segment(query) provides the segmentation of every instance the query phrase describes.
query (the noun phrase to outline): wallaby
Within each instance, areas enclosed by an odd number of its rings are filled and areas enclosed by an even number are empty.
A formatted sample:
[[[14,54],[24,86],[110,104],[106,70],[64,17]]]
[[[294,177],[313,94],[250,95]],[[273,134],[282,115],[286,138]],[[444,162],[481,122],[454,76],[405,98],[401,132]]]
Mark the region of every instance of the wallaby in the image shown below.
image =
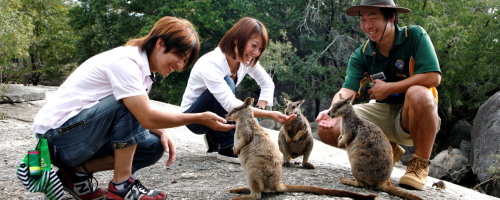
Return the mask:
[[[340,100],[332,105],[329,110],[328,115],[333,118],[341,117],[340,132],[338,143],[339,147],[346,147],[351,168],[354,179],[342,178],[339,180],[344,184],[357,187],[372,186],[376,186],[387,193],[411,200],[421,200],[422,198],[408,192],[399,189],[391,185],[390,181],[390,177],[393,167],[393,152],[390,142],[380,128],[371,122],[363,119],[357,116],[351,104],[352,96],[344,100],[339,93]]]
[[[235,155],[238,155],[241,164],[246,174],[248,187],[242,187],[230,189],[230,193],[246,193],[250,192],[250,195],[240,196],[232,199],[260,199],[262,192],[268,192],[272,191],[283,192],[305,192],[317,194],[349,197],[357,199],[374,199],[379,196],[373,194],[367,195],[360,194],[342,190],[328,189],[310,186],[292,185],[287,185],[282,182],[282,159],[278,147],[265,130],[254,120],[254,116],[250,106],[254,102],[253,98],[246,98],[243,105],[236,107],[226,115],[226,120],[236,121],[235,139],[233,151]]]
[[[445,183],[441,180],[440,181],[434,182],[432,185],[432,187],[435,187],[443,190],[447,188],[446,187]]]
[[[298,157],[303,155],[303,160],[302,164],[304,168],[310,169],[314,169],[314,166],[308,162],[309,156],[313,148],[313,144],[314,142],[310,125],[306,117],[301,113],[300,106],[305,100],[297,101],[293,102],[285,98],[284,100],[286,104],[285,115],[297,114],[297,117],[289,123],[284,124],[281,128],[279,134],[278,140],[279,150],[283,153],[284,166],[290,166],[290,160]]]

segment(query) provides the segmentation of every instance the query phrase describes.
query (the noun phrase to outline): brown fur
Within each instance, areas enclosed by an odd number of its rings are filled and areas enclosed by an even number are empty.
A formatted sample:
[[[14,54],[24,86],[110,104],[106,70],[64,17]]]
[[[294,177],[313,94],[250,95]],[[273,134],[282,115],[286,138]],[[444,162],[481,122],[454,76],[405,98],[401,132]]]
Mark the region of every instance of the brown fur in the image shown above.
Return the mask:
[[[432,187],[435,187],[443,190],[446,189],[446,186],[444,182],[440,180],[441,181],[434,182],[432,185]]]
[[[286,103],[286,107],[285,112],[286,115],[295,114],[298,116],[289,123],[283,125],[280,130],[278,140],[279,150],[282,152],[284,161],[284,166],[290,166],[290,160],[298,157],[303,155],[303,160],[302,164],[305,168],[310,169],[314,169],[314,166],[308,162],[309,156],[313,148],[313,140],[311,128],[309,123],[306,118],[302,113],[300,109],[300,105],[304,102],[304,100],[292,102],[286,99],[284,99]]]
[[[243,105],[237,107],[227,114],[227,120],[231,120],[236,121],[234,152],[239,158],[242,166],[246,174],[248,187],[235,188],[230,190],[231,193],[235,193],[250,192],[250,195],[240,196],[232,199],[260,199],[262,192],[268,192],[272,191],[283,192],[308,192],[310,193],[348,197],[360,199],[374,199],[377,195],[367,195],[359,194],[347,191],[321,188],[309,186],[289,185],[282,183],[282,161],[278,147],[273,141],[265,130],[254,120],[254,116],[250,106],[253,102],[253,98],[247,98]]]
[[[421,200],[422,198],[392,186],[389,180],[393,167],[393,155],[392,148],[388,139],[379,127],[372,123],[357,116],[351,104],[352,96],[344,100],[340,94],[340,101],[333,104],[329,111],[328,115],[333,118],[342,117],[341,126],[341,132],[338,143],[339,147],[346,147],[352,172],[355,179],[341,178],[342,183],[357,187],[372,186],[376,186],[387,193],[411,200]]]

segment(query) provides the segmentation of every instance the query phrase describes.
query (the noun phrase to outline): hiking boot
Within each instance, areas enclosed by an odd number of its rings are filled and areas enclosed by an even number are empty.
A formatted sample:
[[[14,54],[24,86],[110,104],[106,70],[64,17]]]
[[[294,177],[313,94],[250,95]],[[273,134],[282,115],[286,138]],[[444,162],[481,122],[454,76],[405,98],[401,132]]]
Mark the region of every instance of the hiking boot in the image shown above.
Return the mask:
[[[150,190],[145,187],[141,184],[139,180],[130,177],[125,183],[123,189],[119,190],[116,188],[114,183],[110,182],[108,186],[107,199],[110,200],[125,200],[123,199],[132,200],[163,200],[167,198],[167,192],[164,191]]]
[[[228,162],[235,163],[239,164],[240,162],[240,161],[237,155],[236,156],[233,152],[232,146],[231,148],[227,148],[219,150],[217,157],[220,161],[221,160]]]
[[[74,171],[69,169],[59,169],[56,173],[60,180],[62,184],[64,189],[68,192],[75,198],[79,200],[97,200],[105,198],[106,193],[102,188],[98,188],[98,184],[97,180],[93,177],[92,173],[88,173],[84,176],[80,176],[76,175]],[[96,188],[93,187],[93,180],[97,181],[96,182]],[[81,173],[84,174],[86,173]]]
[[[399,182],[400,185],[403,185],[420,190],[425,190],[425,187],[429,170],[430,162],[429,160],[414,154],[409,163],[407,167],[406,172],[401,178]]]
[[[389,144],[391,144],[393,152],[393,159],[394,163],[395,163],[401,160],[402,156],[405,154],[405,150],[400,146],[398,144],[390,142],[392,143]]]
[[[207,156],[216,157],[218,154],[219,149],[220,151],[219,145],[214,137],[216,133],[211,131],[207,133],[204,136],[205,143],[208,148],[208,149],[206,153]]]

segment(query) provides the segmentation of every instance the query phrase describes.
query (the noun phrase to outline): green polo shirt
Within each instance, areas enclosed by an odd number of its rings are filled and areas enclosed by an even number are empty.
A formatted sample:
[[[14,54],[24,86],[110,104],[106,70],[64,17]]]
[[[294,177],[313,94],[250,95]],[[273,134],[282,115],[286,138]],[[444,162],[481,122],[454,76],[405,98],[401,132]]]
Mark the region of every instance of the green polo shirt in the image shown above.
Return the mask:
[[[365,72],[371,75],[383,72],[386,78],[385,82],[396,82],[410,77],[409,64],[412,57],[415,61],[414,70],[414,74],[430,72],[437,72],[441,73],[437,56],[430,38],[424,29],[419,26],[414,25],[407,27],[396,27],[395,41],[389,53],[389,57],[384,56],[375,48],[375,43],[369,40],[354,51],[349,60],[345,81],[342,87],[357,91],[360,89],[360,82],[364,77]],[[404,101],[404,93],[402,94],[394,94],[379,102],[397,104],[402,104]]]

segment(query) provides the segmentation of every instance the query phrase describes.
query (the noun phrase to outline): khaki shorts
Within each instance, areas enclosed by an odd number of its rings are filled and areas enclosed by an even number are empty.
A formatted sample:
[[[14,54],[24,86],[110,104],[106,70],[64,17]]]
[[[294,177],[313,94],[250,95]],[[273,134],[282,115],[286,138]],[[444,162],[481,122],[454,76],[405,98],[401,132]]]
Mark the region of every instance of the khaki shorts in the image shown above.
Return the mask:
[[[374,101],[370,101],[369,103],[359,104],[355,104],[354,108],[357,115],[376,124],[376,125],[380,127],[390,141],[398,144],[402,144],[408,146],[413,146],[413,141],[410,134],[404,131],[402,127],[401,122],[402,104],[396,104],[378,103]]]

